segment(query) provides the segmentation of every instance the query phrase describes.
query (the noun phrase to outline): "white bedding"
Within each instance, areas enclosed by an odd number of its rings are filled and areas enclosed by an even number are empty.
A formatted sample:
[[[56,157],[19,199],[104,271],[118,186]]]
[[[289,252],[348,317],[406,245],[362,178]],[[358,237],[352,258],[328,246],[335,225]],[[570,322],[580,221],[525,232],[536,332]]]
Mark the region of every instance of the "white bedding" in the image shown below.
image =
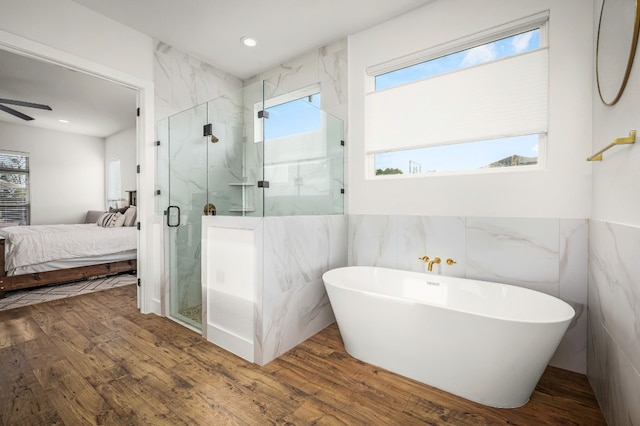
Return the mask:
[[[24,266],[6,271],[7,276],[22,275],[24,274],[39,273],[56,270],[96,265],[99,264],[117,262],[137,259],[137,250],[131,250],[122,252],[98,256],[93,256],[69,259],[60,259],[48,262]]]
[[[95,224],[75,224],[73,225],[41,225],[0,228],[0,237],[5,237],[5,270],[11,270],[24,266],[48,262],[56,260],[105,255],[136,249],[137,245],[136,227],[118,227],[108,228],[100,227]]]

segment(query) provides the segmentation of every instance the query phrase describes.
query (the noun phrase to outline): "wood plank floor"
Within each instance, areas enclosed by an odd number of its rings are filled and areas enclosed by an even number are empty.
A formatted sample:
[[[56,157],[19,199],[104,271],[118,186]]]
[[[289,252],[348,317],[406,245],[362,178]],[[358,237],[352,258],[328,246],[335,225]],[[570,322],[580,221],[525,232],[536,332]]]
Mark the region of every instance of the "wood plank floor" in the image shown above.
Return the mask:
[[[200,336],[165,318],[140,314],[135,307],[136,286],[126,286],[100,292],[0,312],[0,425],[270,425],[410,425],[414,424],[451,425],[604,425],[604,421],[585,376],[554,368],[547,369],[528,405],[515,409],[495,409],[476,404],[356,360],[345,353],[337,327],[333,325],[264,367],[253,365],[207,342]]]

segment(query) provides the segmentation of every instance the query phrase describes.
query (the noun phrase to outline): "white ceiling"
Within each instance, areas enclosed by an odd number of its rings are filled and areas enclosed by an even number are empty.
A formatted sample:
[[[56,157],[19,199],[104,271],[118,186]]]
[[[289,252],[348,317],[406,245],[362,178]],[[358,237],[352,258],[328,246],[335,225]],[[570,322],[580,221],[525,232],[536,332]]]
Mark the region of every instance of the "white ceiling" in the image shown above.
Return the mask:
[[[245,79],[272,68],[298,56],[427,4],[436,0],[317,0],[72,0],[77,3],[185,52],[237,77]],[[55,65],[0,50],[0,98],[5,98],[50,105],[54,111],[46,111],[21,107],[13,108],[33,117],[34,121],[27,122],[0,111],[0,120],[15,123],[101,137],[106,137],[135,125],[136,92],[132,90],[101,79]],[[246,48],[239,40],[246,35],[254,37],[259,43],[255,48]],[[59,123],[59,119],[70,120],[68,124]]]
[[[25,121],[0,110],[0,121],[98,137],[105,137],[134,126],[136,118],[136,92],[123,86],[92,76],[56,65],[5,51],[0,49],[0,98],[44,104],[51,107],[52,111],[35,109],[10,105],[5,105],[36,119],[32,121]],[[59,123],[60,119],[68,120],[69,124]]]
[[[107,0],[73,0],[76,2],[112,19],[190,54],[239,78],[246,79],[291,59],[434,1],[430,0]],[[247,48],[241,44],[240,39],[248,34],[258,41],[257,47]]]

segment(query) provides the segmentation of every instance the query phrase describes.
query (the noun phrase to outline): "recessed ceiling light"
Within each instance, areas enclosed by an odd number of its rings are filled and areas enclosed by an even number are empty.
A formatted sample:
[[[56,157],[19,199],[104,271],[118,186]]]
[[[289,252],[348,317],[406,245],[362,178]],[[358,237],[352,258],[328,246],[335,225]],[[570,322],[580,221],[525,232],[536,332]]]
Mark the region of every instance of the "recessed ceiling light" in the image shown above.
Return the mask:
[[[241,38],[241,41],[245,46],[250,47],[254,47],[257,45],[257,41],[253,38],[249,36],[245,36]]]
[[[67,120],[61,119],[57,120],[61,123],[62,123],[66,124],[70,122]]]

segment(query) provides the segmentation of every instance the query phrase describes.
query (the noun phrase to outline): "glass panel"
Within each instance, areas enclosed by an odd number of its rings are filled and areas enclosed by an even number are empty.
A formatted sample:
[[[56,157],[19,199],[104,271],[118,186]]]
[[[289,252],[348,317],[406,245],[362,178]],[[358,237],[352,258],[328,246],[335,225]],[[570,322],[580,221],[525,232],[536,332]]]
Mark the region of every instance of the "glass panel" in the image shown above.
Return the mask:
[[[243,171],[244,138],[243,91],[241,89],[228,95],[223,96],[208,103],[208,121],[212,126],[212,137],[207,139],[208,153],[208,202],[214,205],[217,215],[242,215],[242,205],[244,186],[249,185],[255,186],[255,181],[249,182]]]
[[[332,208],[328,208],[323,214],[344,214],[344,187],[344,147],[343,143],[344,139],[344,124],[342,120],[327,113],[323,113],[324,121],[326,127],[327,141],[327,147],[331,185],[331,190]]]
[[[170,243],[170,266],[171,298],[170,315],[197,328],[201,328],[201,260],[200,256],[201,232],[201,218],[204,207],[207,203],[207,154],[208,142],[203,136],[203,127],[206,123],[208,105],[204,104],[175,115],[169,118],[169,205],[178,207],[170,209],[177,215],[170,217],[173,226],[178,224],[177,212],[179,207],[179,226],[169,227]]]
[[[443,172],[462,171],[505,167],[534,165],[538,163],[538,155],[540,135],[529,135],[517,137],[506,138],[432,147],[383,153],[374,155],[376,175],[415,174],[423,174],[435,172]]]
[[[375,77],[375,87],[376,91],[427,78],[500,59],[536,49],[540,47],[540,28],[518,34],[461,51],[429,60],[418,64],[386,73]]]
[[[231,201],[229,212],[224,214],[259,217],[263,215],[263,190],[258,188],[258,182],[263,180],[263,170],[262,166],[263,152],[262,134],[263,130],[262,119],[258,117],[258,113],[263,110],[264,88],[263,82],[259,82],[245,87],[238,92],[237,103],[233,106],[240,115],[234,123],[237,127],[238,136],[236,140],[237,146],[234,151],[236,163],[232,169],[240,171],[237,179],[230,183]]]
[[[266,100],[269,118],[264,121],[264,170],[265,180],[269,182],[269,188],[264,189],[264,216],[309,215],[342,213],[343,209],[343,165],[342,161],[343,149],[341,142],[343,138],[342,121],[320,110],[320,93],[313,93],[294,99],[286,95]]]

